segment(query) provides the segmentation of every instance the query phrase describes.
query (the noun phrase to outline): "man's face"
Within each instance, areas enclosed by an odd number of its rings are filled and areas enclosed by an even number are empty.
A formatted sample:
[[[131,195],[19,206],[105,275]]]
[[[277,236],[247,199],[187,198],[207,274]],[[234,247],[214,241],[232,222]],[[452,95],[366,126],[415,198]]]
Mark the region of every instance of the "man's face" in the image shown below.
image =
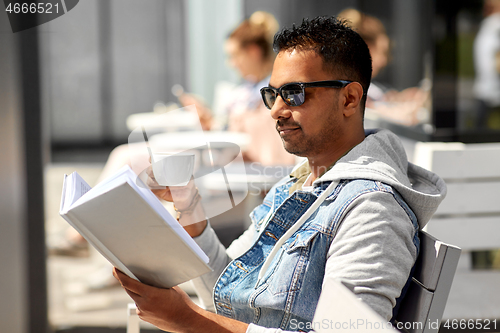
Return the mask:
[[[342,137],[342,103],[339,94],[340,89],[326,88],[306,88],[305,103],[299,106],[291,107],[285,104],[282,98],[278,96],[274,105],[271,110],[271,115],[276,121],[276,127],[286,150],[290,153],[300,156],[313,157],[328,153]],[[269,85],[277,89],[286,83],[299,82],[307,82],[328,80],[345,79],[334,75],[326,71],[323,67],[323,59],[313,51],[283,51],[278,54],[275,61]]]

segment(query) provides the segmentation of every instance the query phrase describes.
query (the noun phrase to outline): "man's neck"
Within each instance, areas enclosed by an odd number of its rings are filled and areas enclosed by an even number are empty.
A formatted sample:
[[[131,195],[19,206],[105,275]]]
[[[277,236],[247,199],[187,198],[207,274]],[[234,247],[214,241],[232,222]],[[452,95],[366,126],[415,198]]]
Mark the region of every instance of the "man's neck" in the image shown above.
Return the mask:
[[[316,159],[314,159],[308,158],[309,165],[311,170],[311,175],[310,179],[311,183],[316,179],[320,177],[334,165],[338,160],[341,156],[337,157],[339,158],[329,159],[325,162],[322,162]]]
[[[364,140],[364,133],[362,136],[360,135],[345,143],[344,145],[323,153],[317,156],[312,157],[308,157],[309,165],[311,169],[311,182],[320,177],[334,165],[338,160],[349,152],[353,148],[359,144]]]

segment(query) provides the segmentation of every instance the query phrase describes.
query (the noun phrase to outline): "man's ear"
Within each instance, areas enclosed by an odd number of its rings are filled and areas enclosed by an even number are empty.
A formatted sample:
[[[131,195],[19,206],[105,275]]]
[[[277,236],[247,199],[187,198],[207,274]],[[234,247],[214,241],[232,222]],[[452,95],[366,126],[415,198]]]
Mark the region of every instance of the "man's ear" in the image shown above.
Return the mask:
[[[344,116],[349,117],[353,115],[358,109],[360,102],[363,97],[363,88],[359,82],[353,82],[349,84],[344,88],[344,95],[345,99],[344,100]]]

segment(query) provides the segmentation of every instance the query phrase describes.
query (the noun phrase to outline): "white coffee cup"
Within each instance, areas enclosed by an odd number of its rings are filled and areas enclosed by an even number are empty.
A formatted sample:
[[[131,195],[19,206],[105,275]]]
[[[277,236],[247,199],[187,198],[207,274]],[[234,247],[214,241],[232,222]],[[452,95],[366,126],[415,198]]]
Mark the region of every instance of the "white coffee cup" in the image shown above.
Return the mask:
[[[193,153],[158,152],[157,152],[154,152],[151,159],[154,176],[158,184],[162,186],[186,186],[189,182],[193,173],[195,158]]]

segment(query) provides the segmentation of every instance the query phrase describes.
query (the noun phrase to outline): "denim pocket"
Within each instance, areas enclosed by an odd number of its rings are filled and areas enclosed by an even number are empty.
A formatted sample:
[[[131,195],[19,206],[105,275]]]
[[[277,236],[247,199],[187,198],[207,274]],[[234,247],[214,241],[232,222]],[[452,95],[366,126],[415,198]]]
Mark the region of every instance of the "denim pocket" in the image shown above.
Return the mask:
[[[274,294],[286,293],[292,291],[298,290],[304,282],[304,277],[309,266],[310,256],[313,243],[319,233],[317,230],[307,230],[298,234],[288,242],[288,245],[284,244],[279,261],[277,262],[273,273],[269,281],[269,291]]]
[[[252,222],[255,227],[256,231],[260,231],[266,217],[271,209],[270,204],[266,202],[264,202],[264,203],[258,206],[251,212],[250,217],[250,218]]]

